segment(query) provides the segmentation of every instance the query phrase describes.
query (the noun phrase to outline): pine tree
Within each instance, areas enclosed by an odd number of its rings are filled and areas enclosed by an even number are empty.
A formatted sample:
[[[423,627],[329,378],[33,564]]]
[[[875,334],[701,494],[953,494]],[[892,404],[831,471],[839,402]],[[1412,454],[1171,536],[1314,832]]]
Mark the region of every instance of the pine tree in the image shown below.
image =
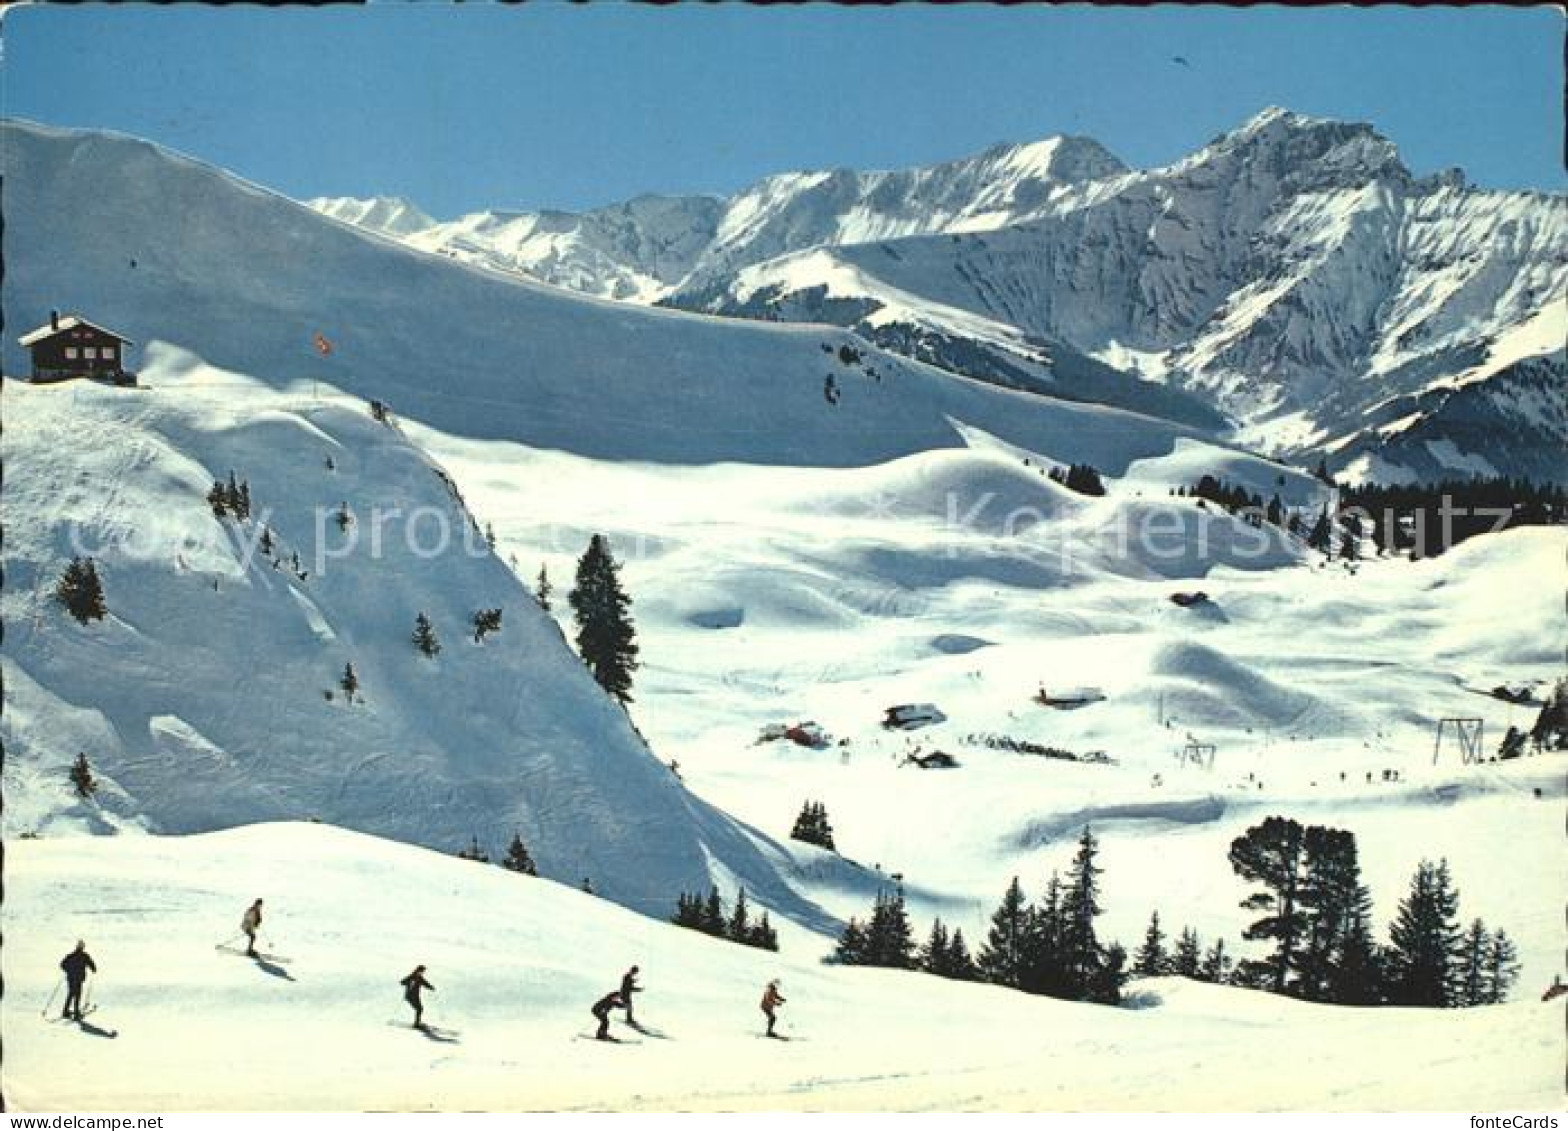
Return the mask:
[[[343,692],[348,702],[352,703],[360,687],[360,683],[352,663],[347,662],[339,682],[339,686]]]
[[[1241,905],[1244,909],[1268,912],[1246,928],[1242,936],[1249,940],[1275,940],[1275,950],[1265,961],[1243,961],[1239,974],[1245,982],[1283,993],[1296,966],[1298,943],[1308,924],[1299,903],[1304,857],[1304,830],[1296,821],[1272,815],[1234,840],[1228,855],[1234,870],[1245,880],[1263,884],[1267,891],[1253,893]]]
[[[1126,980],[1125,967],[1127,954],[1121,945],[1113,942],[1105,951],[1091,974],[1084,993],[1084,999],[1103,1004],[1117,1004],[1121,998],[1121,989]]]
[[[1031,912],[1025,956],[1026,967],[1021,987],[1029,992],[1061,997],[1069,996],[1063,953],[1062,889],[1059,874],[1053,873],[1047,885],[1045,897]]]
[[[747,903],[745,890],[742,886],[739,890],[735,906],[726,926],[725,935],[730,940],[743,943],[748,941],[752,930]]]
[[[421,653],[427,657],[432,658],[439,654],[441,646],[429,619],[423,611],[417,615],[412,640]]]
[[[1453,889],[1446,859],[1435,865],[1423,859],[1413,877],[1409,893],[1401,903],[1391,929],[1388,977],[1388,996],[1391,1003],[1399,1005],[1439,1007],[1454,1004],[1455,961],[1461,945],[1459,930],[1455,921],[1459,894]]]
[[[676,911],[671,921],[676,925],[692,929],[700,929],[702,920],[702,901],[698,896],[682,892],[678,896]]]
[[[1483,997],[1485,1004],[1500,1004],[1507,1000],[1508,994],[1517,979],[1519,972],[1516,946],[1503,930],[1499,929],[1492,937],[1486,968]]]
[[[224,486],[221,482],[215,480],[206,495],[206,499],[215,517],[222,519],[227,512],[227,498]]]
[[[711,936],[724,937],[726,924],[722,900],[716,885],[711,888],[708,896],[703,904],[700,920],[700,929]]]
[[[591,895],[596,895],[596,893],[590,877],[585,876],[580,886],[580,890],[585,893]]]
[[[1201,943],[1197,932],[1189,927],[1184,927],[1180,935],[1170,966],[1170,972],[1176,975],[1192,979],[1199,977],[1202,961]]]
[[[506,855],[501,863],[502,867],[511,871],[531,876],[537,876],[537,868],[533,860],[519,834],[515,833],[508,847]]]
[[[991,927],[986,940],[977,957],[978,966],[986,981],[1019,989],[1024,979],[1029,927],[1029,910],[1019,879],[1015,876],[1004,894],[1001,904],[991,918]]]
[[[472,621],[474,628],[474,639],[476,643],[482,642],[485,636],[491,633],[500,631],[502,624],[502,609],[498,608],[477,610],[473,615]]]
[[[1106,967],[1111,954],[1099,944],[1094,924],[1102,909],[1098,902],[1100,868],[1095,863],[1099,846],[1089,827],[1085,825],[1063,895],[1061,952],[1066,993],[1071,997],[1114,1001],[1118,997],[1122,970],[1109,971]]]
[[[1158,910],[1152,913],[1143,944],[1135,956],[1132,973],[1141,977],[1153,977],[1160,976],[1168,972],[1170,960],[1165,949],[1165,935],[1160,926]]]
[[[275,552],[275,542],[273,534],[269,526],[264,525],[258,544],[258,550],[264,556],[271,557]]]
[[[915,964],[915,947],[902,893],[898,891],[891,895],[879,892],[865,936],[865,964],[906,969],[913,968]]]
[[[1486,1003],[1486,973],[1491,954],[1491,936],[1482,920],[1476,917],[1461,942],[1456,959],[1456,974],[1453,1004],[1464,1007],[1471,1007]]]
[[[493,551],[496,547],[497,541],[493,525],[487,522],[485,526],[485,530],[484,535],[487,548]]]
[[[79,623],[85,624],[90,620],[102,620],[108,612],[102,585],[93,559],[75,557],[65,568],[55,590],[55,597]]]
[[[1216,939],[1214,944],[1205,955],[1199,970],[1198,977],[1203,981],[1222,985],[1228,981],[1232,964],[1225,952],[1224,939]]]
[[[855,917],[850,917],[835,946],[834,959],[844,965],[866,965],[867,949],[866,930]]]
[[[91,770],[90,764],[84,751],[77,755],[68,773],[69,778],[77,796],[82,799],[89,799],[94,795],[97,789],[97,782]]]
[[[1347,926],[1355,909],[1371,903],[1361,883],[1355,836],[1348,831],[1309,825],[1302,835],[1302,880],[1297,899],[1306,925],[1297,962],[1299,974],[1296,992],[1310,1000],[1336,1000],[1331,992]]]
[[[823,805],[819,802],[807,801],[803,806],[790,835],[792,839],[818,846],[836,852],[833,836],[833,831]]]
[[[1331,554],[1333,542],[1332,524],[1329,518],[1326,507],[1324,507],[1307,537],[1307,543],[1310,548],[1315,549],[1327,555]]]
[[[1339,1004],[1362,1006],[1378,1004],[1383,1000],[1383,975],[1380,951],[1373,937],[1371,925],[1371,898],[1365,887],[1359,887],[1354,905],[1347,918],[1340,942],[1336,962],[1331,973],[1328,999]]]
[[[946,929],[940,918],[936,918],[933,922],[930,934],[920,950],[918,958],[919,969],[938,976],[950,977],[950,945]]]
[[[622,703],[631,703],[632,674],[638,666],[634,627],[629,614],[630,599],[622,590],[618,575],[619,567],[602,535],[594,534],[578,565],[575,586],[568,598],[578,624],[577,643],[579,653],[601,687]]]
[[[752,929],[746,945],[775,952],[779,950],[776,930],[772,927],[768,911],[764,910]]]
[[[979,980],[980,972],[970,954],[961,929],[955,929],[949,941],[947,964],[949,971],[948,977],[958,980],[972,981]]]
[[[481,848],[477,841],[477,837],[471,838],[471,844],[457,853],[458,858],[483,863],[489,863],[489,857]]]
[[[535,598],[542,609],[547,612],[551,611],[551,596],[553,592],[553,587],[548,577],[546,567],[541,565],[536,581]]]

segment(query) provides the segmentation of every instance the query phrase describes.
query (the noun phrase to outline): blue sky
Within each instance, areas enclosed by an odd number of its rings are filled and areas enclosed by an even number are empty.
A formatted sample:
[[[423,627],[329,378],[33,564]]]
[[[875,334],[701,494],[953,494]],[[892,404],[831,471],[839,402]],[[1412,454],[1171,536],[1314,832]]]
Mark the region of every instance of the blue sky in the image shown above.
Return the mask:
[[[1272,103],[1315,115],[1374,122],[1418,174],[1457,164],[1482,186],[1563,189],[1562,18],[1555,9],[1030,8],[648,7],[603,3],[584,8],[549,3],[520,8],[402,4],[365,8],[29,7],[4,14],[0,108],[6,114],[60,125],[110,128],[156,140],[294,196],[402,194],[441,218],[481,207],[587,208],[646,192],[730,192],[774,171],[826,167],[889,168],[961,156],[992,144],[1064,133],[1090,134],[1135,167],[1171,162]]]

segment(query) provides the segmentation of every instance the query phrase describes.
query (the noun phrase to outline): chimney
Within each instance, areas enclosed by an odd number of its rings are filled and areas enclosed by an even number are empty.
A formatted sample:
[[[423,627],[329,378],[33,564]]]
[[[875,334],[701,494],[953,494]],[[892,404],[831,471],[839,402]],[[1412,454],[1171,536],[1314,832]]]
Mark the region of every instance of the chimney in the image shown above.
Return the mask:
[[[51,331],[58,331],[59,327],[59,316],[58,311],[52,309],[50,312],[50,321]]]

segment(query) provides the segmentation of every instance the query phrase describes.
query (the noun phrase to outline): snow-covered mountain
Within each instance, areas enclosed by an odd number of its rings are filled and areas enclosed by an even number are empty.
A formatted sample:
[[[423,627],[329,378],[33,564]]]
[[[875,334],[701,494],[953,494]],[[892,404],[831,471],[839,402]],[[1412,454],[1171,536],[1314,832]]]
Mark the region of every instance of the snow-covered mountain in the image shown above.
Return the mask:
[[[1482,364],[1500,381],[1529,337],[1536,378],[1561,391],[1568,383],[1562,346],[1568,323],[1568,202],[1559,194],[1478,190],[1457,169],[1418,179],[1403,165],[1393,144],[1368,125],[1326,121],[1272,108],[1173,166],[1133,173],[1091,139],[1067,138],[996,148],[969,160],[892,173],[820,172],[773,176],[730,199],[676,198],[655,211],[638,203],[580,215],[472,217],[404,236],[414,244],[593,293],[742,317],[839,323],[896,352],[1003,385],[1135,408],[1198,424],[1221,412],[1239,424],[1247,441],[1301,460],[1321,455],[1352,476],[1423,478],[1489,467],[1501,473],[1564,475],[1529,453],[1563,451],[1568,433],[1549,413],[1507,409],[1514,383],[1503,380],[1486,399],[1497,411],[1473,411],[1444,392]],[[645,248],[674,249],[654,263]]]

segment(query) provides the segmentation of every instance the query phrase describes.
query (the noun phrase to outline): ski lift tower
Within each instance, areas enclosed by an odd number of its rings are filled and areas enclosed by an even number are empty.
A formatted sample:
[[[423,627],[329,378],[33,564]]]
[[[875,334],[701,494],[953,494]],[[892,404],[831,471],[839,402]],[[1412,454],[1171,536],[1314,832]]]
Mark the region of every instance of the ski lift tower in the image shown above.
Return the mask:
[[[1215,744],[1201,742],[1188,733],[1186,745],[1177,753],[1178,763],[1183,765],[1190,764],[1212,770],[1216,756],[1217,748]]]
[[[1443,745],[1445,734],[1451,732],[1460,747],[1462,763],[1466,765],[1480,763],[1482,759],[1482,747],[1484,720],[1477,717],[1445,717],[1438,720],[1434,749],[1433,765],[1437,765]]]

